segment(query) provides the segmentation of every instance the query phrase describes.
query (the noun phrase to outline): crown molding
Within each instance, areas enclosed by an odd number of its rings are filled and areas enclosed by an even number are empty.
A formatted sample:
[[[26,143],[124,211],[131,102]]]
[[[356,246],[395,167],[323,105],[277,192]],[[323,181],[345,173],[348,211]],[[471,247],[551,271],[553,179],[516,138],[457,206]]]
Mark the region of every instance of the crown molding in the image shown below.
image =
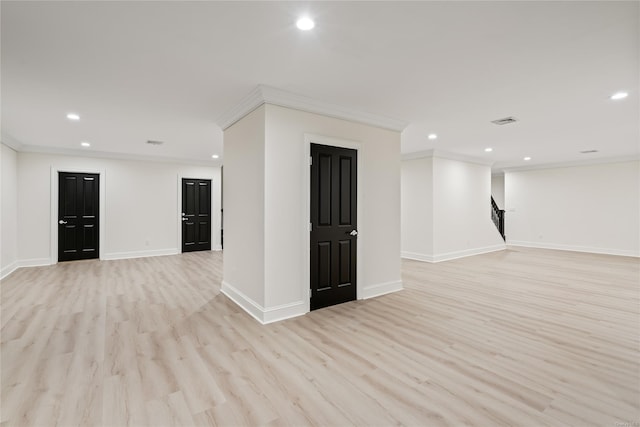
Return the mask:
[[[363,112],[335,104],[325,102],[264,85],[259,85],[240,101],[237,105],[221,116],[216,122],[221,128],[225,130],[263,104],[269,104],[327,116],[365,124],[385,129],[401,132],[406,128],[409,122],[375,114]]]
[[[502,171],[501,173],[530,171],[537,170],[561,168],[586,166],[602,164],[623,163],[623,162],[640,161],[640,154],[634,154],[632,155],[622,156],[583,160],[550,163],[534,165],[530,165],[510,167],[496,167],[495,172]]]
[[[492,166],[493,162],[488,160],[466,155],[455,153],[432,149],[428,150],[403,154],[401,158],[403,161],[424,158],[438,158],[458,161],[486,166]]]
[[[0,137],[1,143],[11,148],[16,151],[22,151],[24,144],[17,140],[11,136],[3,132]]]
[[[15,151],[27,153],[47,154],[54,155],[60,155],[76,157],[95,158],[132,161],[137,161],[166,163],[188,165],[194,165],[212,167],[219,167],[223,165],[221,159],[213,160],[185,159],[144,155],[128,154],[112,152],[96,151],[81,149],[76,149],[30,145],[22,144],[20,149]]]

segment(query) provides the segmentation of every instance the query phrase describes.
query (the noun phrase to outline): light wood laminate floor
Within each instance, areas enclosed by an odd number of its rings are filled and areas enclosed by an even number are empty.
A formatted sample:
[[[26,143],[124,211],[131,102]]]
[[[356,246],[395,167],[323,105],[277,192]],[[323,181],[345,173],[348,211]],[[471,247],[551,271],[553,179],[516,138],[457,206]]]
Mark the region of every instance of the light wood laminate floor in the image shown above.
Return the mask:
[[[629,427],[640,425],[640,352],[640,264],[638,259],[566,252],[513,248],[505,251],[435,264],[403,261],[404,291],[368,300],[344,304],[262,327],[219,292],[223,266],[221,253],[207,252],[131,260],[74,262],[19,270],[1,283],[1,426],[63,425],[219,425],[236,426],[325,425],[330,426],[357,425],[596,426]]]

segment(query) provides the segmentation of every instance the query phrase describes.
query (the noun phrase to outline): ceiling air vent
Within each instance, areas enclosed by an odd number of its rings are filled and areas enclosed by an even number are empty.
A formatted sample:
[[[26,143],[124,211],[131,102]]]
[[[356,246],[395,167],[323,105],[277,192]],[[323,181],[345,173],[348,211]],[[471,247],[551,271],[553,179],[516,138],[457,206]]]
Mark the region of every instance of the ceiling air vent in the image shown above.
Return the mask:
[[[519,120],[511,115],[510,117],[508,117],[491,121],[493,123],[497,125],[504,125],[514,123]]]
[[[155,146],[161,145],[165,142],[162,141],[154,140],[147,140],[146,143],[150,145],[157,145]]]
[[[583,150],[585,151],[580,151],[581,154],[587,154],[596,153],[599,151],[597,150]]]

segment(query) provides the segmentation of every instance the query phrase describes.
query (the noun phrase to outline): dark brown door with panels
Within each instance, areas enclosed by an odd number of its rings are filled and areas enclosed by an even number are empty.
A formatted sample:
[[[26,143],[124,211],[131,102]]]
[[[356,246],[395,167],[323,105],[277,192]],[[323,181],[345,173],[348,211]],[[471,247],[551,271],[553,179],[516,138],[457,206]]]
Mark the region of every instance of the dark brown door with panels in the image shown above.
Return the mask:
[[[357,221],[357,150],[315,144],[311,144],[311,190],[310,273],[311,295],[310,306],[311,310],[322,308],[356,299]]]
[[[201,179],[190,179],[182,178],[182,252],[186,252],[207,250],[211,250],[211,180]]]
[[[59,172],[58,235],[58,261],[66,261],[99,258],[99,174]]]

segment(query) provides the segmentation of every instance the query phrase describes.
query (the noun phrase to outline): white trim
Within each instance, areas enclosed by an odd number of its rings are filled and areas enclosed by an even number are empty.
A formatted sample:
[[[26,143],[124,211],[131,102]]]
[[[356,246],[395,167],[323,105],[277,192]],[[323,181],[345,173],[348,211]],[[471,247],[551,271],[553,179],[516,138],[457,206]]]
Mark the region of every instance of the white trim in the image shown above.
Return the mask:
[[[77,157],[110,159],[134,161],[142,161],[177,164],[205,166],[210,167],[220,167],[222,164],[222,157],[216,160],[212,159],[207,160],[152,156],[148,155],[129,154],[113,152],[96,151],[83,149],[78,149],[55,147],[51,147],[32,145],[23,145],[15,151],[24,152],[70,156]]]
[[[58,262],[58,172],[85,173],[99,174],[99,219],[98,223],[99,231],[99,259],[103,259],[105,253],[106,219],[106,169],[83,169],[51,166],[50,199],[50,259],[49,264],[53,265]]]
[[[269,104],[346,120],[366,124],[385,129],[401,132],[407,127],[408,122],[375,114],[360,111],[296,94],[265,85],[259,85],[246,96],[235,106],[221,116],[216,122],[221,128],[225,130],[263,104]]]
[[[420,261],[434,263],[472,256],[504,250],[506,249],[506,244],[499,244],[490,246],[463,250],[439,254],[432,255],[408,252],[401,252],[401,258],[410,259]]]
[[[489,160],[471,156],[449,152],[432,149],[428,150],[402,154],[401,159],[403,161],[424,158],[438,158],[458,161],[477,164],[485,166],[491,166],[494,162]]]
[[[496,171],[509,172],[518,172],[534,170],[551,169],[572,167],[587,166],[601,164],[607,164],[631,162],[640,160],[640,154],[635,154],[631,155],[605,158],[594,158],[582,160],[563,162],[549,163],[534,165],[510,166],[502,166],[499,164],[493,166]]]
[[[33,258],[35,259],[18,260],[17,262],[18,264],[18,268],[27,267],[34,267],[47,266],[52,265],[52,264],[48,258]]]
[[[295,302],[263,309],[263,318],[262,323],[266,324],[304,315],[307,313],[304,301],[297,301]]]
[[[361,294],[361,299],[367,299],[403,290],[403,284],[401,280],[396,281],[381,283],[370,285],[363,287]]]
[[[214,246],[213,245],[211,251],[221,251],[223,250],[222,245],[218,244]]]
[[[0,137],[1,141],[0,142],[4,145],[12,149],[17,152],[22,151],[24,144],[12,137],[8,135],[3,132]]]
[[[524,247],[557,250],[579,252],[609,255],[620,256],[636,257],[636,258],[640,257],[640,252],[636,251],[605,248],[600,248],[583,246],[549,243],[544,243],[512,240],[508,240],[506,245],[511,246]]]
[[[305,309],[305,301],[298,301],[277,306],[265,308],[247,296],[242,292],[227,282],[222,280],[221,292],[229,298],[241,308],[263,325],[303,315],[309,311]]]
[[[167,249],[160,249],[140,251],[118,252],[105,254],[99,258],[102,260],[116,260],[123,259],[140,258],[160,256],[175,255],[180,254],[179,249],[175,248],[169,248]]]
[[[303,218],[305,218],[303,226],[303,240],[302,244],[304,249],[303,270],[304,277],[301,281],[302,290],[302,295],[308,295],[309,297],[304,301],[307,313],[310,311],[310,298],[309,291],[310,287],[310,235],[308,224],[311,222],[310,217],[311,183],[309,159],[311,155],[310,145],[314,143],[344,148],[355,149],[357,153],[357,218],[358,230],[356,264],[356,285],[357,299],[361,299],[363,292],[362,286],[363,244],[363,238],[366,243],[366,229],[364,228],[363,213],[363,166],[365,149],[363,144],[359,142],[340,139],[320,135],[304,133],[304,157],[302,161],[304,171],[303,174],[303,183],[305,194],[305,202],[303,205]]]
[[[255,319],[262,324],[264,324],[263,317],[264,308],[229,283],[223,280],[220,291],[229,298],[250,315]]]
[[[7,277],[19,268],[18,262],[14,260],[14,262],[8,265],[0,270],[0,280],[4,279]]]

